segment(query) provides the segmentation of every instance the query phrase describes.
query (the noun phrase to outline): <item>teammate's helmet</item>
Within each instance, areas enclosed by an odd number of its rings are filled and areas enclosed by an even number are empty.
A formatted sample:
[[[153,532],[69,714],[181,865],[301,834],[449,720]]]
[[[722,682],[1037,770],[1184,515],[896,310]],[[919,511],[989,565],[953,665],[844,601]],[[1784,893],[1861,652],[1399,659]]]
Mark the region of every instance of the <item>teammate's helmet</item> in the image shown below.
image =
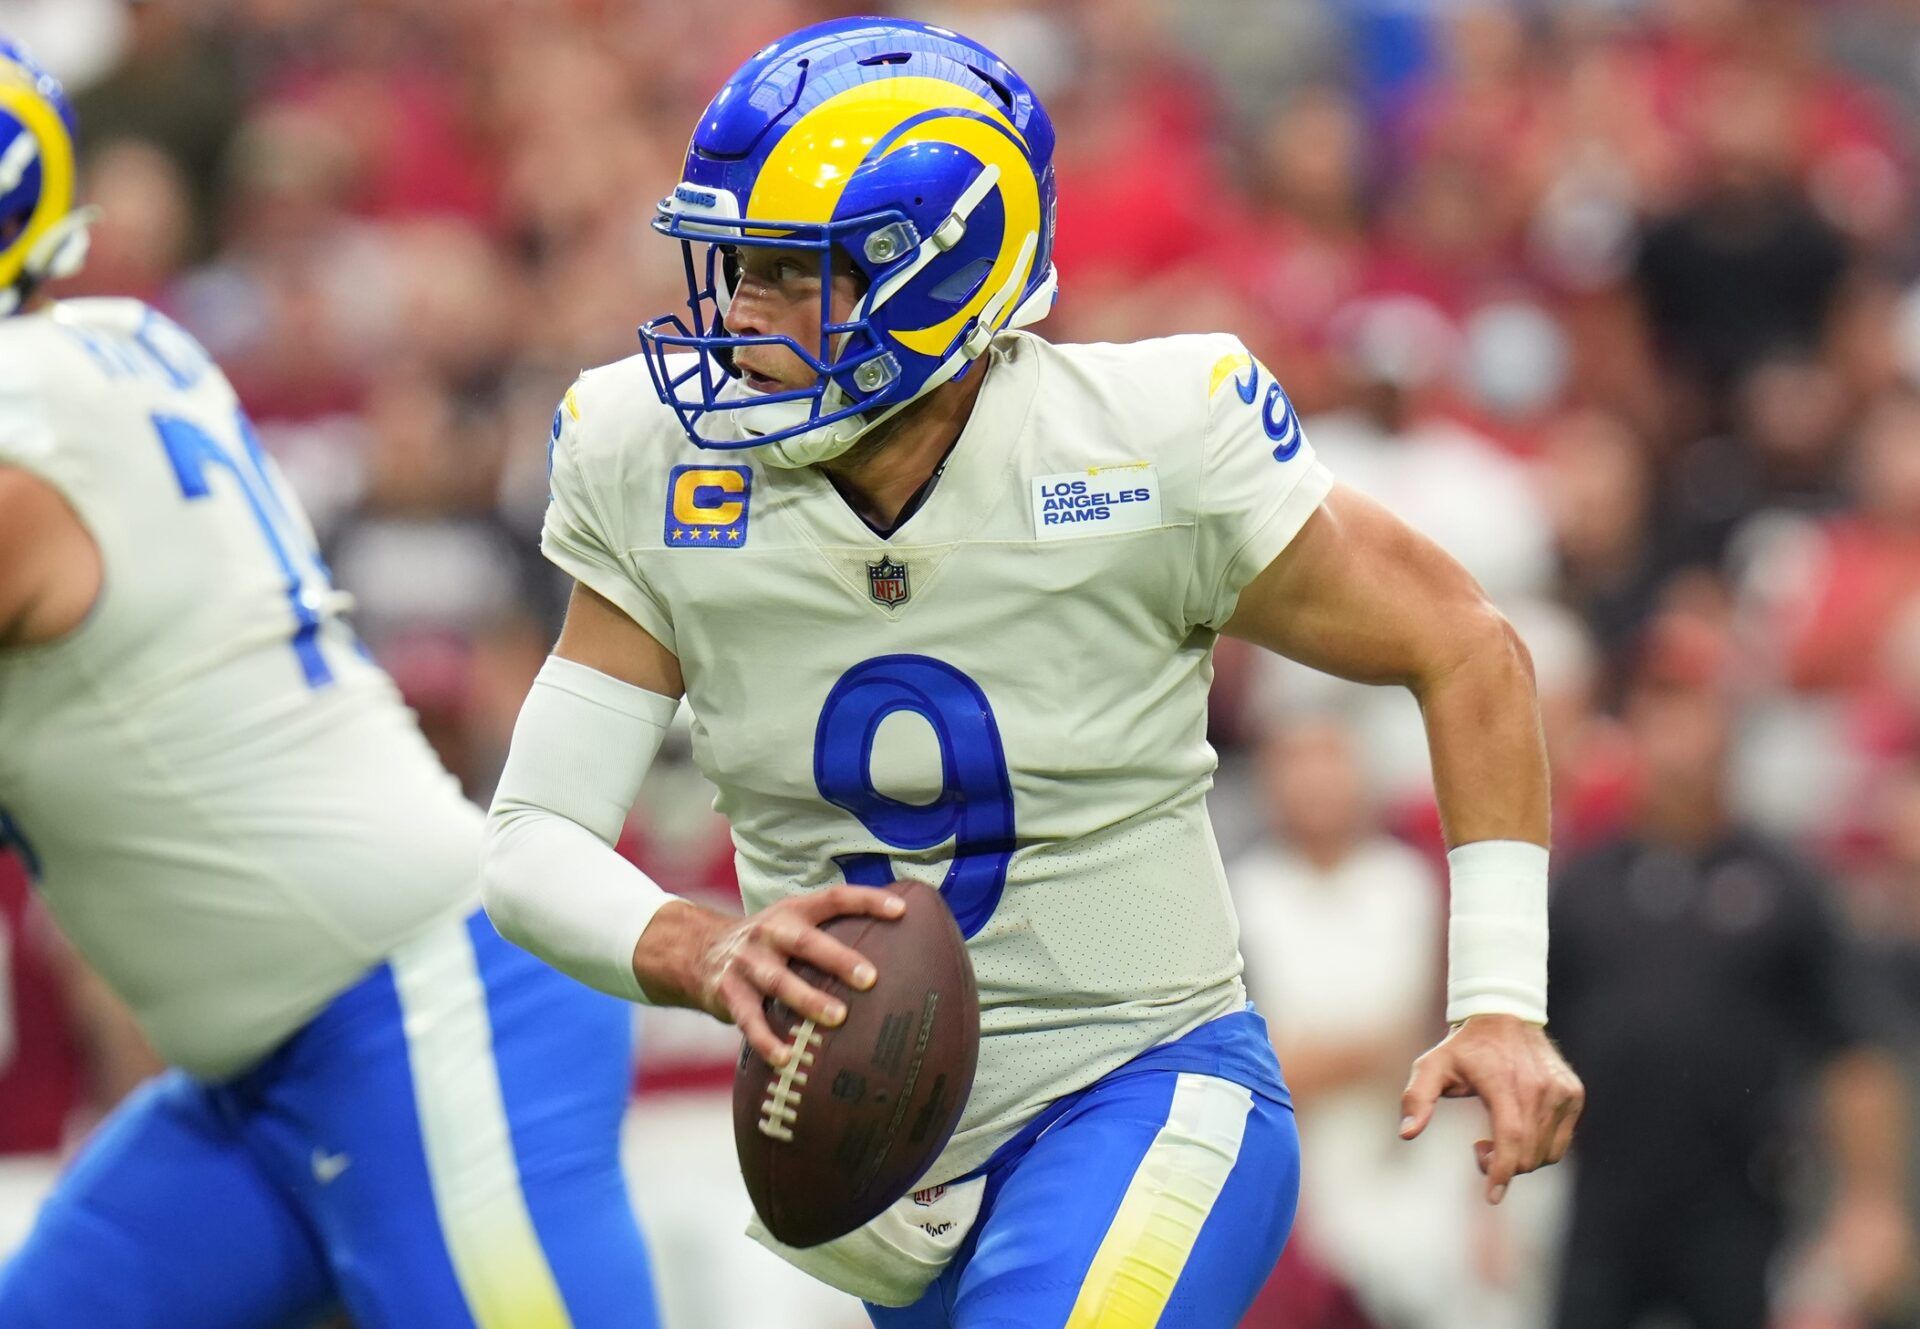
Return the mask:
[[[944,382],[963,376],[999,330],[1034,322],[1050,310],[1057,285],[1051,257],[1055,206],[1052,123],[1028,85],[992,52],[948,30],[910,21],[860,17],[810,26],[760,50],[725,84],[704,114],[690,142],[682,181],[659,206],[655,229],[682,242],[690,317],[669,314],[644,324],[639,334],[657,390],[695,444],[711,448],[765,447],[776,465],[801,466],[842,453],[866,430]],[[830,280],[823,280],[818,342],[805,347],[789,336],[733,336],[724,325],[741,245],[814,249],[827,276],[836,250],[852,259],[866,286],[847,321],[833,321]],[[785,344],[819,375],[811,388],[761,395],[733,383],[732,351],[751,344]]]
[[[72,275],[84,260],[89,212],[74,212],[77,125],[73,109],[58,81],[14,43],[0,35],[0,317],[17,311],[35,286],[48,278]]]

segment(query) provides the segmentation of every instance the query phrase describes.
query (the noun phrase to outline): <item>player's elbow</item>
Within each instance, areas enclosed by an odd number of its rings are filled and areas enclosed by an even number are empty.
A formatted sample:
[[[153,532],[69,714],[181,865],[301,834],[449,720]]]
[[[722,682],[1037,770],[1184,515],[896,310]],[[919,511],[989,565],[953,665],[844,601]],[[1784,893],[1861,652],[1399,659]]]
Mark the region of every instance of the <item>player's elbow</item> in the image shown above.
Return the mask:
[[[1500,672],[1530,692],[1535,688],[1534,663],[1529,649],[1509,619],[1483,596],[1474,614],[1476,629],[1480,636],[1480,652]]]
[[[1439,636],[1413,686],[1416,692],[1425,692],[1446,684],[1470,679],[1483,689],[1532,696],[1536,687],[1532,656],[1513,624],[1475,585],[1469,594],[1462,594],[1448,610],[1445,631]]]
[[[481,902],[495,929],[507,940],[526,949],[532,939],[530,898],[533,884],[524,853],[535,811],[522,805],[496,802],[487,817],[480,869]]]

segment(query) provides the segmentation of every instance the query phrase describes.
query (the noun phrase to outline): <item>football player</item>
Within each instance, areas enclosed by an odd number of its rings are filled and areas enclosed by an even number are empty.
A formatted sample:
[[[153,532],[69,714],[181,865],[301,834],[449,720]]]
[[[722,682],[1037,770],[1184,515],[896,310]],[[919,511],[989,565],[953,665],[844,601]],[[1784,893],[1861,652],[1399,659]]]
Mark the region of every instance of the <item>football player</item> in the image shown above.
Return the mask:
[[[989,51],[949,30],[859,18],[809,28],[758,51],[704,113],[655,228],[683,246],[687,310],[646,324],[640,356],[584,374],[555,414],[545,552],[577,581],[565,630],[523,708],[490,822],[487,906],[503,932],[583,980],[632,1000],[691,1005],[738,1024],[759,1056],[785,1061],[761,1008],[770,996],[832,1026],[844,1012],[787,968],[798,957],[862,989],[868,965],[817,927],[836,913],[885,913],[891,902],[870,887],[904,875],[939,884],[969,944],[981,991],[983,1034],[977,1078],[959,1130],[918,1191],[866,1229],[788,1258],[865,1300],[877,1326],[1231,1326],[1269,1273],[1292,1221],[1300,1161],[1288,1098],[1260,1018],[1247,1007],[1234,919],[1204,803],[1216,761],[1204,737],[1213,644],[1225,632],[1347,677],[1409,686],[1425,711],[1452,855],[1451,1033],[1414,1066],[1402,1134],[1418,1135],[1440,1095],[1478,1094],[1492,1119],[1481,1153],[1489,1199],[1567,1149],[1582,1091],[1545,1036],[1547,782],[1528,660],[1514,633],[1454,561],[1319,466],[1282,387],[1231,335],[1180,337],[1131,345],[1055,346],[1025,331],[1053,302],[1053,126],[1026,82]],[[748,917],[733,919],[675,898],[611,852],[610,843],[680,696],[692,705],[696,754],[732,824]]]
[[[477,908],[482,817],[437,762],[391,684],[355,641],[302,516],[221,373],[182,329],[133,300],[45,301],[40,286],[80,265],[89,217],[74,207],[74,118],[58,84],[11,44],[0,42],[0,524],[0,830],[17,843],[64,933],[132,1007],[154,1047],[177,1068],[149,1083],[104,1124],[48,1200],[27,1242],[0,1271],[0,1323],[11,1329],[191,1326],[195,1329],[278,1329],[343,1306],[361,1329],[654,1325],[648,1266],[616,1158],[629,1074],[629,1012],[502,941]]]

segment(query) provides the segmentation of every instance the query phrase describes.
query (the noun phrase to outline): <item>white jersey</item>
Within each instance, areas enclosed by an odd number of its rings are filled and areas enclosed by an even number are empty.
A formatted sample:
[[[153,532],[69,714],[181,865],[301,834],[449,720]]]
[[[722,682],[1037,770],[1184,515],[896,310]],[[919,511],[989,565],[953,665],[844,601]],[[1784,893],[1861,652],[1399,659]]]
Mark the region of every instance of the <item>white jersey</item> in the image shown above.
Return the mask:
[[[1233,337],[1185,337],[1125,346],[1059,346],[1019,332],[999,337],[971,418],[925,503],[888,539],[869,530],[818,469],[773,469],[748,452],[701,451],[684,438],[639,357],[584,374],[557,415],[544,549],[559,566],[621,607],[680,658],[693,717],[695,754],[732,826],[747,908],[844,880],[878,884],[903,875],[941,886],[969,942],[982,998],[983,1040],[977,1080],[959,1130],[928,1183],[968,1171],[1050,1100],[1084,1086],[1137,1055],[1245,1004],[1236,926],[1204,803],[1216,762],[1205,736],[1212,647],[1243,586],[1289,542],[1330,489],[1284,396]]]
[[[319,560],[304,517],[262,452],[225,378],[179,328],[133,300],[83,300],[0,322],[0,463],[27,469],[59,489],[99,546],[105,572],[99,598],[82,626],[55,644],[0,652],[0,804],[36,868],[43,896],[69,938],[126,1000],[163,1057],[205,1078],[224,1077],[252,1063],[413,934],[474,904],[481,819],[431,753],[389,680],[362,655]]]

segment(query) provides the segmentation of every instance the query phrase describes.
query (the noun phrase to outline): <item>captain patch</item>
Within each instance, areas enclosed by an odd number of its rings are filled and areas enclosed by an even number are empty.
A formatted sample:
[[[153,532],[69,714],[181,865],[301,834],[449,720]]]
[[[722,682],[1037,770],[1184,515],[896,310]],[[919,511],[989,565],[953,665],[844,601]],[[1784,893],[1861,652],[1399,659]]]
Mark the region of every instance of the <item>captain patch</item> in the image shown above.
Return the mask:
[[[676,465],[669,477],[663,541],[668,548],[693,547],[736,548],[746,543],[752,474],[748,466]]]
[[[1082,535],[1122,533],[1161,525],[1161,500],[1154,466],[1140,463],[1039,477],[1032,481],[1033,506],[1036,538],[1043,541]]]

